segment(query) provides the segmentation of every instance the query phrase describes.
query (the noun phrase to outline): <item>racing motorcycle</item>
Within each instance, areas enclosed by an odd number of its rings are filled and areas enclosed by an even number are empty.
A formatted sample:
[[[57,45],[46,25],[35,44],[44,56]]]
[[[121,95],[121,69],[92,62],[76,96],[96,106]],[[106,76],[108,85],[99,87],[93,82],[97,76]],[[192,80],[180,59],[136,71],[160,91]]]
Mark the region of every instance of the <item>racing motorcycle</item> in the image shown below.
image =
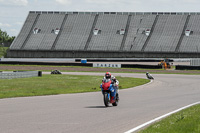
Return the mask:
[[[109,79],[105,79],[107,80],[102,81],[102,83],[100,87],[101,87],[102,92],[104,99],[104,103],[107,108],[111,102],[113,106],[117,106],[119,101],[119,99],[118,88],[114,86],[111,80]]]

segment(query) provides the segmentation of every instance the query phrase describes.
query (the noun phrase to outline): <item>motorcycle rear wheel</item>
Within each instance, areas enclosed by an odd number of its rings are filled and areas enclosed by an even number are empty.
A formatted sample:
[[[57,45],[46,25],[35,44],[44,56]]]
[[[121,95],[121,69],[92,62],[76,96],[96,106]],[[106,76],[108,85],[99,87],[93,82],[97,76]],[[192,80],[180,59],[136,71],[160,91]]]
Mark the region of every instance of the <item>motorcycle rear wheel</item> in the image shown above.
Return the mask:
[[[119,101],[119,94],[117,92],[116,97],[116,99],[114,103],[112,103],[113,106],[117,106]]]

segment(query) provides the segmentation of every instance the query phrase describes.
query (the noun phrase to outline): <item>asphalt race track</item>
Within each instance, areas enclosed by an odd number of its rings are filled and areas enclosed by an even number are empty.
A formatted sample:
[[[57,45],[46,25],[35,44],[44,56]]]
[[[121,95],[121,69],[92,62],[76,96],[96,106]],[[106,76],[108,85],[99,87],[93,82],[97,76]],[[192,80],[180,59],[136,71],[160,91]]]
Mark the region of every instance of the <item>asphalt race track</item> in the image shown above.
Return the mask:
[[[200,101],[200,75],[190,75],[160,74],[153,74],[155,79],[152,83],[130,89],[120,90],[120,99],[119,106],[105,108],[103,102],[103,97],[101,92],[84,93],[74,94],[67,94],[51,96],[43,96],[19,98],[0,99],[0,132],[5,133],[109,133],[113,132],[118,133],[122,133],[155,118],[190,104]],[[123,76],[145,78],[145,74],[116,73],[115,76],[119,75]],[[64,74],[75,74],[79,75],[83,74],[88,75],[99,75],[104,76],[104,73],[76,73],[72,72]]]

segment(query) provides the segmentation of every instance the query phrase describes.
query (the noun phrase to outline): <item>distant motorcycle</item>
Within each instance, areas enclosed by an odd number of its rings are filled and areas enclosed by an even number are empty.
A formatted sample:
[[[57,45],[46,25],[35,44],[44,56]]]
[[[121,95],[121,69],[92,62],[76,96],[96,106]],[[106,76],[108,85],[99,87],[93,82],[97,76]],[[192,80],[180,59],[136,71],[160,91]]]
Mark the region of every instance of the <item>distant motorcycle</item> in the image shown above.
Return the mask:
[[[63,74],[58,70],[53,70],[52,69],[51,74]]]
[[[154,78],[150,73],[146,72],[146,75],[148,79],[153,79],[154,81]]]
[[[104,103],[107,108],[111,102],[113,106],[117,106],[119,101],[119,98],[118,89],[115,88],[111,80],[109,79],[107,79],[103,81],[100,87],[101,87],[102,92],[104,99]],[[110,98],[114,96],[114,99]]]

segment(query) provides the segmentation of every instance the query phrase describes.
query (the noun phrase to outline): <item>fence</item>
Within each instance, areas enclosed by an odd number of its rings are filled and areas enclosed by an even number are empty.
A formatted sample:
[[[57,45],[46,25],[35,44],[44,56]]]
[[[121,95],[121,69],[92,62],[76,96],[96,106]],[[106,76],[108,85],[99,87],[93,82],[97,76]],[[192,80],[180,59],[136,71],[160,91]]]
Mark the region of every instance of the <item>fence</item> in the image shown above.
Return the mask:
[[[37,72],[39,71],[15,71],[17,72],[13,71],[15,72],[0,72],[0,79],[6,79],[21,78],[34,77],[41,76],[42,75],[41,71]]]
[[[191,59],[190,61],[190,65],[193,66],[200,66],[200,59],[198,58],[196,59]]]

